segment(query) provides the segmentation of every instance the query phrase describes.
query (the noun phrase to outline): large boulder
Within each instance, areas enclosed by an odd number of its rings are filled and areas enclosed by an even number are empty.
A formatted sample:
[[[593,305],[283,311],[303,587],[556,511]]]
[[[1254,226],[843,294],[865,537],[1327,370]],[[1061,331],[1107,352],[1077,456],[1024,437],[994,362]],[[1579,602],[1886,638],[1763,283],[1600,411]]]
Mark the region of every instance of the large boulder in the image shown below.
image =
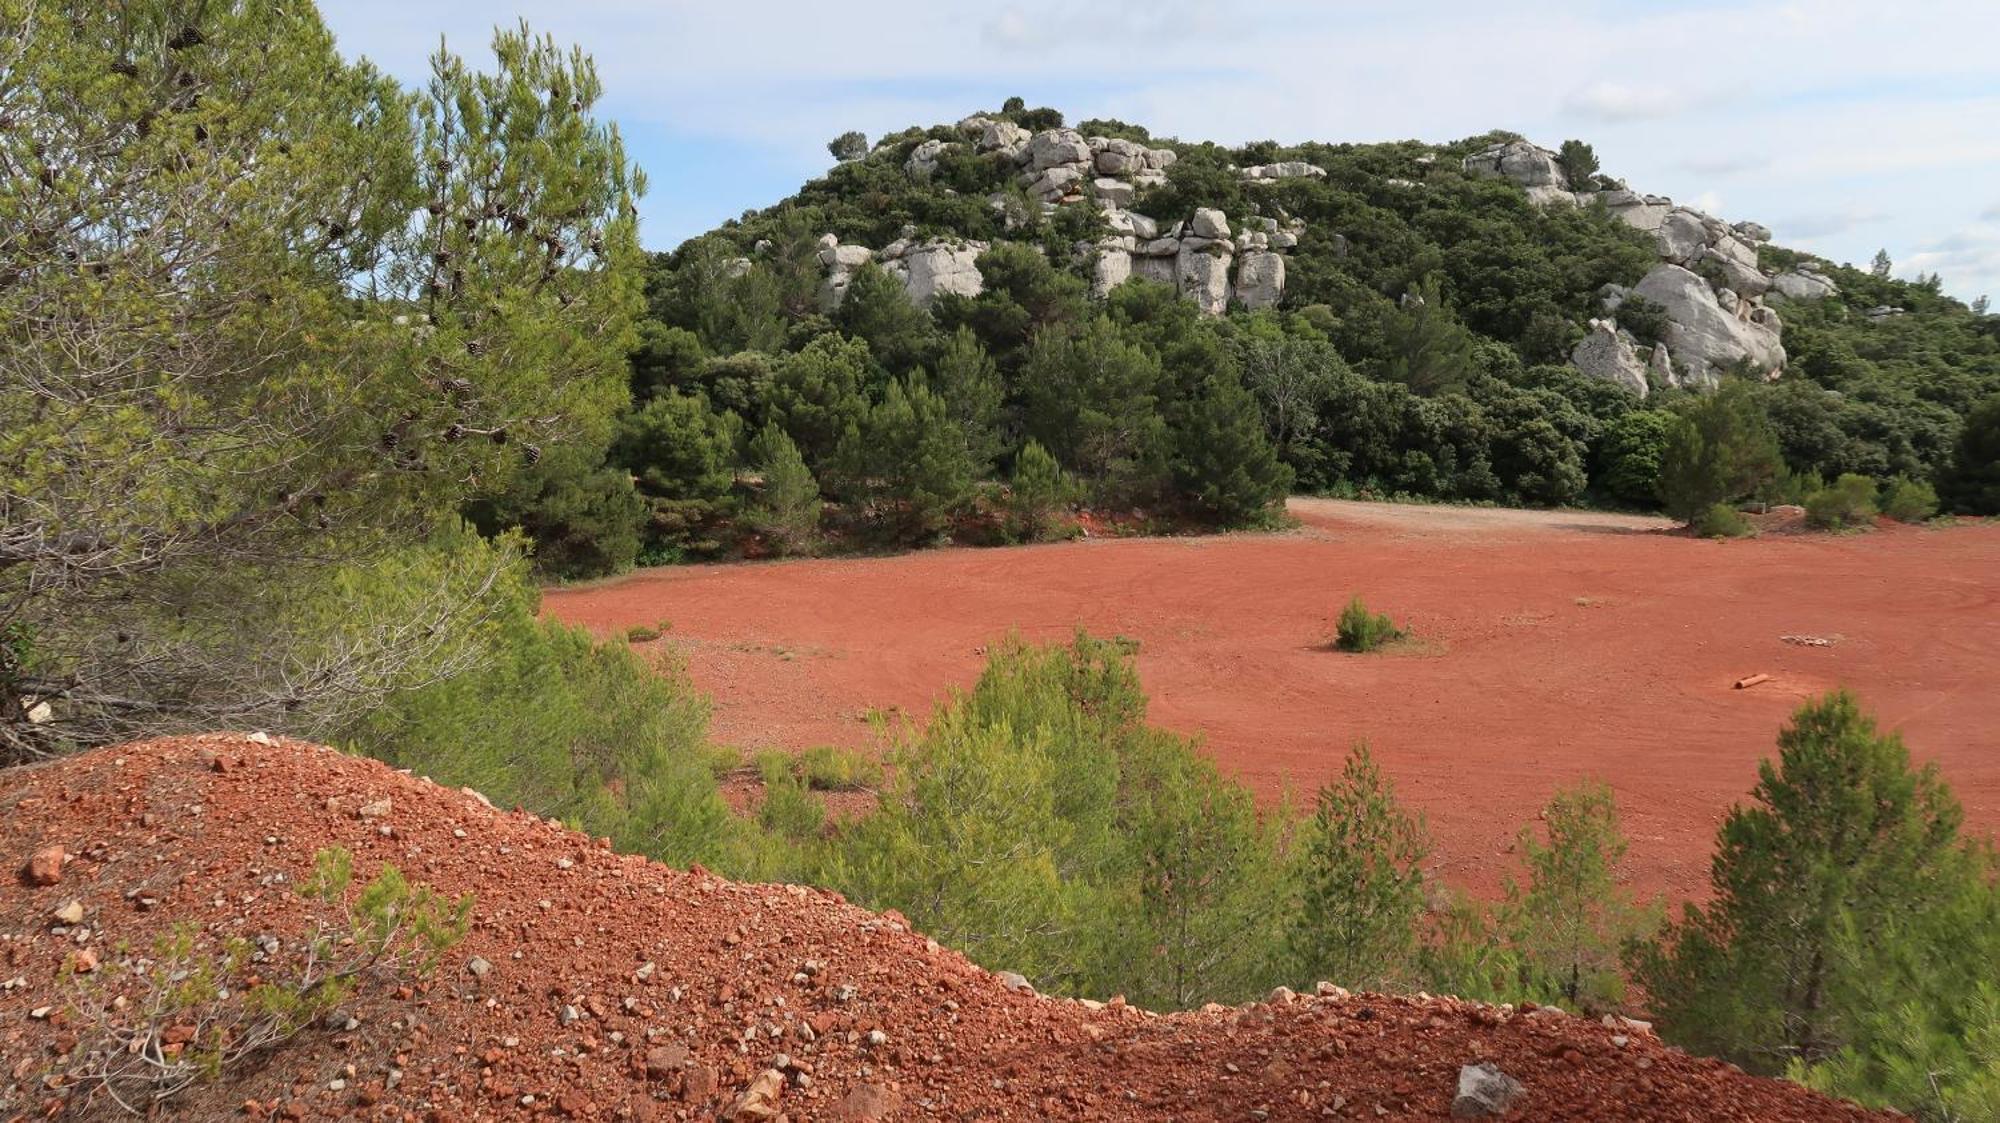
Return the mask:
[[[1131,203],[1135,196],[1135,186],[1128,181],[1112,177],[1098,177],[1093,182],[1093,189],[1100,202],[1115,207],[1122,207]]]
[[[1033,135],[1015,158],[1037,173],[1047,169],[1067,165],[1091,166],[1093,154],[1085,138],[1073,129],[1050,129]]]
[[[1678,265],[1690,265],[1696,261],[1708,244],[1708,232],[1702,216],[1697,212],[1683,208],[1671,212],[1655,232],[1660,256],[1663,260]]]
[[[1092,286],[1094,294],[1101,297],[1122,284],[1133,275],[1133,254],[1120,246],[1106,245],[1101,246],[1093,266],[1093,277]]]
[[[1296,178],[1323,178],[1328,174],[1324,168],[1304,161],[1284,161],[1271,164],[1254,166],[1241,169],[1243,179],[1252,181]]]
[[[1225,239],[1230,237],[1230,228],[1226,217],[1222,211],[1211,208],[1198,208],[1194,212],[1190,225],[1191,232],[1198,237],[1213,239]]]
[[[1656,233],[1675,209],[1670,200],[1659,196],[1642,196],[1625,188],[1597,193],[1593,198],[1603,203],[1612,216],[1637,230],[1647,233]]]
[[[1648,394],[1647,365],[1639,356],[1629,335],[1620,331],[1613,320],[1592,320],[1588,334],[1574,347],[1570,358],[1573,365],[1585,374],[1624,386],[1643,398]]]
[[[1834,295],[1839,291],[1832,280],[1818,273],[1800,269],[1781,273],[1770,279],[1771,290],[1766,299],[1777,300],[1814,301]]]
[[[1778,319],[1770,310],[1743,300],[1734,311],[1726,310],[1706,281],[1684,267],[1662,263],[1646,275],[1631,291],[1665,307],[1669,322],[1665,340],[1680,367],[1683,381],[1695,386],[1714,386],[1724,371],[1742,360],[1761,373],[1776,374],[1786,364]]]
[[[955,145],[945,141],[934,139],[928,139],[917,145],[912,151],[905,164],[906,173],[916,178],[928,179],[935,173],[938,161],[942,154]]]
[[[1010,121],[1002,120],[988,120],[982,126],[976,146],[980,152],[1001,151],[1011,157],[1016,155],[1029,143],[1031,136],[1028,130]]]
[[[907,269],[906,290],[913,301],[926,306],[940,293],[951,293],[976,298],[983,290],[983,279],[976,266],[977,259],[987,246],[983,243],[973,242],[958,244],[936,242],[913,247],[903,257]]]
[[[1574,204],[1576,199],[1556,159],[1556,154],[1524,140],[1497,145],[1466,157],[1462,165],[1465,172],[1477,176],[1506,178],[1523,187],[1532,203],[1537,205]]]
[[[1202,315],[1219,316],[1227,311],[1230,294],[1229,276],[1232,254],[1226,251],[1231,243],[1219,241],[1204,245],[1196,243],[1195,239],[1184,240],[1175,262],[1175,279],[1180,292],[1195,301]]]
[[[1285,260],[1282,255],[1266,250],[1255,250],[1241,254],[1237,267],[1235,294],[1245,308],[1252,310],[1275,307],[1282,297],[1285,283]]]
[[[1095,169],[1100,175],[1119,176],[1129,175],[1146,167],[1144,146],[1132,141],[1120,138],[1092,138]]]

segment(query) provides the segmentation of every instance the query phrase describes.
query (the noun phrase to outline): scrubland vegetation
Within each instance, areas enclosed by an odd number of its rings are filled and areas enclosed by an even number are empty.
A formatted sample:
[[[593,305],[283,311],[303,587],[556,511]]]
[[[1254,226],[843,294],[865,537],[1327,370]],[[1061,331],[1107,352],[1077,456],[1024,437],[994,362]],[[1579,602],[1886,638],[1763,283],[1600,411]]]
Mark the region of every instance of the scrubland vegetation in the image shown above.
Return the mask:
[[[885,774],[831,753],[767,765],[756,819],[732,816],[718,792],[703,703],[648,631],[609,644],[538,618],[535,581],[687,558],[1056,537],[1076,500],[1181,526],[1259,525],[1289,489],[1486,502],[1653,506],[1726,535],[1739,502],[1799,500],[1825,525],[2000,509],[2000,323],[1920,284],[1829,266],[1841,296],[1787,311],[1787,377],[1643,399],[1559,364],[1606,282],[1631,282],[1651,252],[1602,212],[1530,208],[1515,188],[1451,170],[1476,145],[1189,145],[1144,210],[1250,206],[1231,164],[1308,157],[1329,175],[1266,189],[1308,224],[1284,307],[1205,320],[1168,288],[1135,280],[1096,300],[1069,246],[1096,233],[1086,207],[1033,215],[1011,232],[982,197],[1008,170],[966,155],[921,184],[900,171],[921,130],[890,138],[891,158],[846,161],[784,203],[650,259],[640,252],[633,200],[644,182],[593,107],[602,90],[588,58],[518,30],[496,35],[490,71],[442,50],[420,90],[341,57],[308,5],[202,6],[158,0],[26,23],[23,4],[2,4],[0,261],[0,762],[13,764],[156,732],[259,726],[332,742],[610,836],[621,849],[736,874],[828,884],[1046,989],[1176,1008],[1318,979],[1657,1013],[1671,1040],[1932,1119],[1991,1118],[2000,1096],[2000,921],[1987,846],[1962,837],[1949,788],[1840,693],[1801,708],[1753,794],[1722,826],[1709,901],[1670,920],[1616,888],[1622,841],[1609,792],[1562,791],[1521,839],[1522,879],[1496,904],[1459,899],[1424,870],[1425,834],[1361,745],[1307,808],[1263,810],[1183,737],[1149,727],[1129,652],[1107,641],[1001,648],[975,686],[899,737]],[[908,224],[927,234],[990,238],[983,294],[918,309],[886,275],[863,268],[836,310],[817,307],[816,235],[884,243]],[[879,787],[878,811],[830,828],[815,792]],[[1356,603],[1358,647],[1387,626]]]

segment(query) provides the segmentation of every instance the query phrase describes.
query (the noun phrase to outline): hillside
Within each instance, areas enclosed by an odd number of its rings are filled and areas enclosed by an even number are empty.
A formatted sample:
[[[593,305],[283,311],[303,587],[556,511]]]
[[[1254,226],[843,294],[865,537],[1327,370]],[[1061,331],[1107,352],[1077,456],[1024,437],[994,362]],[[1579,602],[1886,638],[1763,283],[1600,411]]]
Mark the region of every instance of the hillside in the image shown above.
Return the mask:
[[[681,559],[1019,541],[1065,534],[1070,504],[1172,528],[1264,525],[1287,492],[1525,505],[1653,509],[1664,437],[1690,398],[1738,382],[1767,418],[1785,468],[1756,498],[1798,503],[1846,473],[1937,488],[1947,510],[1988,514],[1987,455],[1960,439],[1975,405],[2000,393],[2000,318],[1945,296],[1936,277],[1910,282],[1783,248],[1762,223],[1711,216],[1601,172],[1589,145],[1573,139],[1552,150],[1500,131],[1446,143],[1220,145],[1152,136],[1142,125],[1100,119],[1066,127],[1058,110],[1009,108],[831,147],[838,163],[787,199],[653,257],[631,379],[633,406],[601,450],[568,450],[507,497],[474,512],[485,529],[525,528],[551,576],[580,576]]]
[[[8,982],[0,989],[1,1108],[30,1113],[54,1098],[42,1076],[90,1031],[68,1007],[80,990],[63,972],[88,963],[87,981],[115,986],[128,948],[143,948],[178,924],[198,924],[203,947],[233,936],[254,937],[270,957],[254,969],[283,978],[306,920],[290,887],[310,872],[317,848],[347,846],[364,876],[385,861],[448,894],[476,893],[470,932],[427,984],[367,987],[329,1023],[175,1104],[182,1118],[313,1118],[731,1118],[1261,1119],[1450,1117],[1461,1065],[1489,1061],[1522,1085],[1510,1119],[1832,1120],[1864,1117],[1858,1109],[1662,1046],[1642,1026],[1607,1026],[1551,1011],[1339,992],[1162,1017],[1124,1006],[1035,997],[912,932],[895,914],[872,915],[820,890],[735,883],[621,854],[532,814],[492,810],[482,798],[300,742],[215,735],[107,748],[47,765],[0,773],[1,838],[21,884],[0,905]]]

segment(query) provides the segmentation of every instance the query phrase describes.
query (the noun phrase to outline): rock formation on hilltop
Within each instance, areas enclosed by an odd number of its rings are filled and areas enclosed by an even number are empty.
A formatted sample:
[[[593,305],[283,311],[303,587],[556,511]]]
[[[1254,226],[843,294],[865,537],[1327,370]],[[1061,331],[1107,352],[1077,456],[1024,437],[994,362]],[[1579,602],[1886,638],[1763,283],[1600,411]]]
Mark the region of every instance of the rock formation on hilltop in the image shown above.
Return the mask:
[[[1754,222],[1727,223],[1661,196],[1639,194],[1621,184],[1571,185],[1555,153],[1519,139],[1466,156],[1462,164],[1468,174],[1505,178],[1520,185],[1535,205],[1602,205],[1621,222],[1654,237],[1661,263],[1630,289],[1615,286],[1603,294],[1608,320],[1597,321],[1572,354],[1572,363],[1587,373],[1626,385],[1644,396],[1650,385],[1709,387],[1737,365],[1774,378],[1787,362],[1781,341],[1782,323],[1773,305],[1786,300],[1817,300],[1836,293],[1834,283],[1808,266],[1779,273],[1761,270],[1756,247],[1770,240],[1771,230]],[[1616,308],[1632,293],[1666,308],[1667,335],[1642,356],[1643,344],[1617,325]]]
[[[37,874],[0,900],[8,980],[0,990],[0,1105],[10,1115],[61,1107],[62,1074],[104,1040],[72,1003],[87,973],[97,988],[130,989],[129,962],[176,925],[189,925],[208,955],[227,938],[246,937],[263,979],[285,979],[303,954],[307,919],[292,886],[310,873],[319,847],[344,846],[364,878],[385,862],[448,895],[474,893],[470,932],[427,981],[388,979],[363,986],[329,1021],[214,1082],[198,1082],[168,1106],[183,1118],[674,1119],[1437,1119],[1495,1114],[1542,1120],[1828,1121],[1867,1118],[1855,1107],[1663,1046],[1642,1023],[1439,998],[1352,994],[1328,982],[1307,996],[1279,987],[1265,1003],[1161,1016],[1122,1003],[1041,997],[1020,976],[994,975],[915,932],[896,914],[874,915],[826,892],[798,886],[737,884],[610,851],[603,840],[335,751],[256,736],[217,735],[111,748],[0,776],[0,850]],[[156,1035],[179,1041],[191,1028],[169,1018]]]

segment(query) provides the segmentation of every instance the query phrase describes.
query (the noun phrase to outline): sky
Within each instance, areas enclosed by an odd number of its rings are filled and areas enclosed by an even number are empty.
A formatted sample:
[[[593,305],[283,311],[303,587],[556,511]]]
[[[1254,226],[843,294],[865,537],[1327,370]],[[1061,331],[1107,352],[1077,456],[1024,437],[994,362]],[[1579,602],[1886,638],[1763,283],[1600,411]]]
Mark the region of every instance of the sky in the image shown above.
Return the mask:
[[[1270,0],[1240,7],[1208,0],[1010,0],[973,4],[952,0],[320,0],[344,54],[366,56],[404,81],[419,82],[441,37],[456,52],[484,64],[494,23],[519,19],[593,55],[607,90],[599,109],[616,121],[651,187],[642,203],[642,241],[664,250],[729,218],[779,201],[831,164],[825,142],[851,128],[875,137],[910,126],[950,122],[1014,96],[1062,110],[1070,121],[1113,116],[1190,142],[1448,140],[1504,127],[1551,147],[1572,136],[1592,143],[1605,173],[1727,219],[1764,222],[1782,244],[1858,264],[1887,248],[1899,276],[1939,272],[1947,291],[1967,300],[2000,287],[2000,0],[1732,0],[1497,2],[1493,0]]]

